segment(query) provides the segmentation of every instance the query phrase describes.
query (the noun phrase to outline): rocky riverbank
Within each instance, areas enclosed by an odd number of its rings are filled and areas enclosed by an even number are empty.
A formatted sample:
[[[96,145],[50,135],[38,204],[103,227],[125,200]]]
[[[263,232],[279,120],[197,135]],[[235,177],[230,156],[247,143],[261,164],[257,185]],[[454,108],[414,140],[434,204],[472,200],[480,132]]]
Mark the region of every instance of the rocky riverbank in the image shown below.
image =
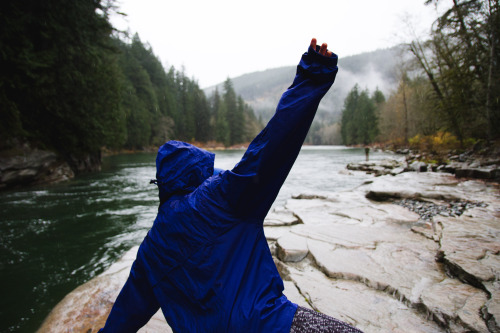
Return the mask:
[[[398,174],[381,176],[351,191],[319,195],[305,193],[288,200],[285,206],[275,210],[268,215],[265,222],[265,234],[279,270],[285,282],[285,293],[292,301],[351,323],[366,332],[500,332],[500,198],[498,185],[492,182],[458,179],[447,173],[417,172],[407,172]],[[39,332],[70,331],[95,332],[102,325],[125,278],[138,248],[134,248],[104,273],[73,291],[55,308],[41,327]],[[141,332],[171,331],[159,312]]]
[[[430,164],[419,159],[423,156],[417,155],[398,155],[406,158],[394,159],[374,162],[368,161],[357,163],[351,163],[347,165],[347,170],[362,171],[378,176],[390,174],[395,175],[405,172],[425,172],[429,171],[449,173],[454,175],[459,178],[469,178],[500,181],[500,158],[490,157],[475,160],[463,158],[459,156],[451,156],[449,161],[445,163],[430,162]]]
[[[76,174],[100,170],[101,166],[101,156],[108,156],[120,154],[131,154],[141,152],[146,152],[155,153],[159,147],[148,146],[140,150],[110,150],[104,147],[101,152],[97,152],[94,154],[86,154],[74,155],[63,158],[55,152],[50,150],[34,148],[27,143],[21,144],[19,143],[10,149],[0,151],[0,190],[15,188],[16,189],[45,184],[52,184],[68,180],[74,178]],[[247,147],[248,143],[227,147],[215,142],[199,143],[194,141],[194,144],[205,149],[212,150],[222,150],[243,149]]]
[[[466,150],[448,150],[437,147],[433,149],[413,150],[409,148],[399,149],[389,146],[379,145],[370,148],[376,150],[391,151],[404,158],[399,160],[398,166],[390,165],[395,161],[389,161],[382,165],[375,165],[371,163],[350,166],[353,168],[366,168],[368,172],[376,174],[384,174],[397,172],[401,167],[405,171],[415,171],[419,172],[430,171],[451,173],[460,178],[470,178],[500,181],[500,140],[488,142],[479,141],[473,146]],[[391,172],[392,168],[397,170]]]
[[[17,145],[8,150],[0,151],[0,190],[26,187],[44,184],[50,184],[68,180],[74,178],[76,173],[80,173],[100,170],[101,164],[101,157],[100,152],[93,154],[87,153],[76,155],[70,155],[65,158],[51,150],[33,148],[28,143]]]
[[[12,153],[4,152],[0,157],[0,190],[10,188],[14,188],[18,187],[52,183],[63,181],[73,178],[75,174],[67,162],[60,158],[56,153],[47,150],[33,149],[26,147],[26,148]]]

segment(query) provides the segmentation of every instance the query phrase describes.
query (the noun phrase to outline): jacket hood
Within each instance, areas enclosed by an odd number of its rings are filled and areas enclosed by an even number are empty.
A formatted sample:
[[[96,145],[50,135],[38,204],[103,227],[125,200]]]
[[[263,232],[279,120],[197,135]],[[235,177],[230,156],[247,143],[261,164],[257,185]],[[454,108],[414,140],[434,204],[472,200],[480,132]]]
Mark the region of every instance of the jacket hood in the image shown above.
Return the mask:
[[[214,162],[215,154],[199,148],[187,143],[178,141],[169,141],[159,148],[156,160],[156,178],[158,183],[160,200],[164,200],[173,194],[190,192],[194,190],[213,174],[214,170]]]

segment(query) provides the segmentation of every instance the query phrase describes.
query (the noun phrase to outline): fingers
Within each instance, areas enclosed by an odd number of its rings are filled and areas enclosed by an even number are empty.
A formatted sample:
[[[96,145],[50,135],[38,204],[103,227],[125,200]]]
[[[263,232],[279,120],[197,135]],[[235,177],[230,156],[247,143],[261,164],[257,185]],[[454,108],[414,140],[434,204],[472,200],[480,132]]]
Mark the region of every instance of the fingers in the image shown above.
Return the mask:
[[[323,43],[320,48],[319,53],[324,56],[331,57],[333,54],[334,53],[328,50],[327,49],[327,43]],[[310,45],[314,50],[316,50],[317,42],[316,38],[312,38]]]
[[[325,56],[327,49],[327,44],[325,43],[323,43],[320,48],[319,53],[324,56]]]
[[[310,45],[313,50],[316,50],[317,41],[316,38],[312,38]]]

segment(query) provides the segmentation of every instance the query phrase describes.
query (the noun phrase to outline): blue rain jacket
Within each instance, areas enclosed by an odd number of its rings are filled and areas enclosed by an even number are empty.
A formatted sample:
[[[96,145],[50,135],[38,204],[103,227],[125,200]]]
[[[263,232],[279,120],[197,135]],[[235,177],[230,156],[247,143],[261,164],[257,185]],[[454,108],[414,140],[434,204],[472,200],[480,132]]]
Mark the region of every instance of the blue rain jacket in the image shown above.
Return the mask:
[[[140,246],[137,259],[145,269],[148,281],[153,288],[168,322],[175,332],[289,332],[297,306],[289,301],[283,294],[284,286],[272,258],[263,230],[263,221],[298,155],[315,114],[320,101],[333,83],[337,72],[337,56],[327,57],[310,48],[302,57],[293,83],[283,95],[279,103],[275,114],[263,131],[253,140],[240,162],[231,170],[227,170],[213,176],[214,168],[214,154],[183,142],[171,141],[160,147],[156,161],[159,195],[162,203],[153,226]]]

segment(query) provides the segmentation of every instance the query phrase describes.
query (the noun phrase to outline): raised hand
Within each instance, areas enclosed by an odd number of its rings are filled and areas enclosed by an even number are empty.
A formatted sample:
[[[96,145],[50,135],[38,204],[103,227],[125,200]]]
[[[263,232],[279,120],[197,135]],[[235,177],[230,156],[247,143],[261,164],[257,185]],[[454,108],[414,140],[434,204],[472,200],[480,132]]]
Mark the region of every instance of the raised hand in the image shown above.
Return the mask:
[[[333,53],[331,51],[327,50],[327,43],[323,43],[320,48],[319,53],[324,56],[331,57]],[[317,42],[316,38],[312,38],[310,45],[315,51],[316,49]]]

